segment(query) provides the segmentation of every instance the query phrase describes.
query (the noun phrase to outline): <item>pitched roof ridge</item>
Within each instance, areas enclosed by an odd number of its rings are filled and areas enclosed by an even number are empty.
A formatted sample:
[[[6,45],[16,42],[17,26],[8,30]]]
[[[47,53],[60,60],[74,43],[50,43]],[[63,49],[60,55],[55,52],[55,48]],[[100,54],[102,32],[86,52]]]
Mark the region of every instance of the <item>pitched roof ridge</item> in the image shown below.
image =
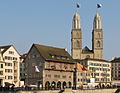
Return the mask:
[[[4,51],[3,49],[2,54],[6,51],[12,46],[14,45],[7,45],[5,46],[0,46],[0,49],[2,49],[3,47]]]
[[[65,50],[65,48],[59,48],[51,46],[48,46],[39,44],[35,44],[33,45],[37,45],[45,47],[53,48],[57,49],[61,49]]]
[[[83,49],[86,49],[90,50],[86,45]]]
[[[7,45],[3,46],[0,46],[0,48],[9,47],[14,46],[12,45]]]
[[[103,59],[99,59],[91,58],[87,58],[84,60],[91,60],[102,61],[110,62],[110,61]]]

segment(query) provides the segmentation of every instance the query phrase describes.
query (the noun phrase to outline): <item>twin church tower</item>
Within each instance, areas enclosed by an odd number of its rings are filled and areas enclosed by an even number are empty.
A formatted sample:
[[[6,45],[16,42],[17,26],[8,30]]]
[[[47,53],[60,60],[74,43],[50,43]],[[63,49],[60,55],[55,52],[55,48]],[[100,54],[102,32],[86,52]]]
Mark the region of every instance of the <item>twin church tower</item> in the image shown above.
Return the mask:
[[[103,59],[103,35],[102,26],[100,14],[97,12],[94,18],[93,24],[92,39],[92,49],[90,50],[87,46],[82,49],[82,32],[80,20],[80,16],[77,11],[74,15],[72,23],[72,27],[71,38],[71,47],[72,47],[71,51],[73,59],[81,59],[90,58],[99,59]]]

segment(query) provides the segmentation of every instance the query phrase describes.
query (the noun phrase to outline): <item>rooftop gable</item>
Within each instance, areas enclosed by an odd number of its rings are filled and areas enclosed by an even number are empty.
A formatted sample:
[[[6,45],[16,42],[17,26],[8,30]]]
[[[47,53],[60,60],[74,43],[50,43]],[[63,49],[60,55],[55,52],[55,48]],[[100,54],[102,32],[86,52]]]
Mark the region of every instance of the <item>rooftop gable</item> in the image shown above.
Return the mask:
[[[20,54],[19,53],[13,45],[9,45],[5,46],[0,46],[0,48],[2,55],[10,48],[13,47],[14,49],[18,54],[20,57]]]
[[[9,45],[5,46],[0,46],[1,52],[2,54],[9,49],[12,45]]]
[[[82,53],[93,53],[92,49],[91,51],[86,45],[82,50]]]

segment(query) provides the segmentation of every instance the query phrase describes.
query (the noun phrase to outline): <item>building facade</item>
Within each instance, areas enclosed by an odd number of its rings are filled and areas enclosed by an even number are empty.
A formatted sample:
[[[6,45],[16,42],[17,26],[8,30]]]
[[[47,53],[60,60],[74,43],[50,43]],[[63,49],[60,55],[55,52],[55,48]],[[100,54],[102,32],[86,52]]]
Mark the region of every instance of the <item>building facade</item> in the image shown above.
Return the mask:
[[[4,67],[5,63],[2,61],[0,61],[0,86],[4,86],[5,84],[4,83],[5,77],[4,72],[5,74],[5,68]]]
[[[41,88],[49,89],[51,88],[56,89],[60,89],[68,87],[72,87],[73,85],[73,74],[75,66],[74,61],[72,58],[65,49],[58,48],[46,46],[35,44],[33,44],[25,60],[24,59],[25,63],[26,77],[25,83],[27,84],[25,85],[35,85]]]
[[[20,74],[19,69],[20,55],[19,54],[14,47],[15,46],[9,45],[7,46],[0,46],[1,53],[2,63],[1,61],[2,64],[1,65],[3,72],[4,79],[2,80],[4,81],[3,84],[4,82],[3,86],[6,85],[14,84],[16,87],[19,86],[20,77],[19,72]]]
[[[112,67],[111,71],[112,69],[112,78],[113,82],[115,80],[120,80],[120,58],[115,58],[111,61]]]
[[[5,63],[3,60],[2,54],[0,49],[0,86],[4,86],[5,84],[4,83],[5,77],[4,72],[5,74],[5,67],[4,69]]]
[[[92,71],[89,70],[84,66],[79,63],[77,63],[77,67],[75,68],[77,68],[76,75],[76,87],[79,88],[83,88],[84,85],[88,86],[89,83],[91,83],[91,79],[93,78],[92,75]]]
[[[102,59],[103,57],[103,36],[102,25],[100,15],[101,14],[97,13],[96,14],[94,18],[93,24],[92,39],[92,50],[90,50],[86,45],[86,47],[82,49],[82,29],[80,21],[80,15],[76,12],[73,18],[72,25],[71,40],[71,47],[72,47],[71,51],[73,59],[82,59],[89,58]]]
[[[24,59],[26,58],[27,54],[23,54],[22,56],[21,54],[20,61],[20,86],[24,86],[25,82],[25,74],[26,76],[25,69],[25,64]]]
[[[95,59],[87,58],[88,59],[81,60],[80,63],[85,66],[94,73],[92,75],[95,79],[95,83],[98,83],[100,86],[105,85],[103,86],[111,85],[111,62],[106,60],[99,59]]]

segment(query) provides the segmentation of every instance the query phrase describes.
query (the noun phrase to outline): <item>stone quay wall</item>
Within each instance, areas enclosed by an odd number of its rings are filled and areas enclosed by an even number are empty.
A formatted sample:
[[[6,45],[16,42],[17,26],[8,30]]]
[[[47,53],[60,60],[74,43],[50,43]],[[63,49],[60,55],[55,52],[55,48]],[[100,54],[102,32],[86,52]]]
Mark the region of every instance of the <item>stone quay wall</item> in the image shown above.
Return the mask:
[[[41,91],[21,91],[15,93],[115,93],[117,89],[102,89],[88,90],[75,90],[67,89],[63,92],[60,92],[60,90],[53,90],[45,91],[47,90]],[[119,93],[119,92],[118,91],[118,93]]]

